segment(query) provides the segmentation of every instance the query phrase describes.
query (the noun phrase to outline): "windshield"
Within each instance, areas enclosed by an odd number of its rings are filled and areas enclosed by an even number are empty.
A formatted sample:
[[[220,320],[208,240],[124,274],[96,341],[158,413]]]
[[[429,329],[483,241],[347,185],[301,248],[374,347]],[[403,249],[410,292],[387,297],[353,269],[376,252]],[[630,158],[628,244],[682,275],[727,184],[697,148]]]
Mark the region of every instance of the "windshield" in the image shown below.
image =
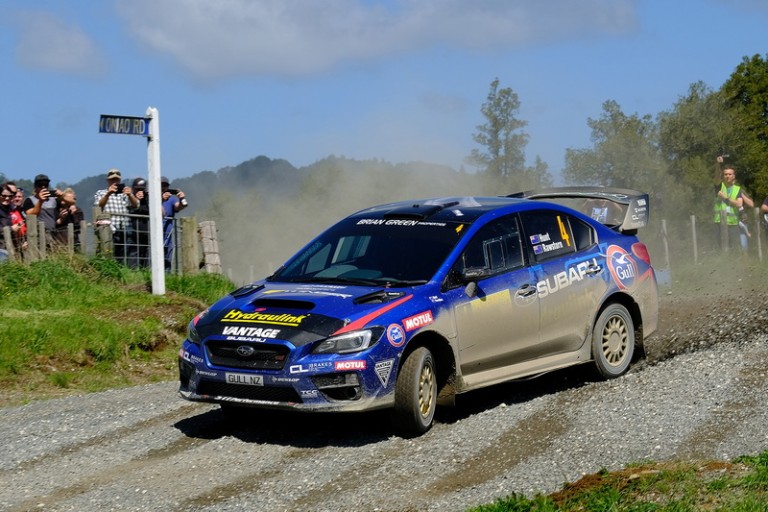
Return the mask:
[[[271,281],[342,283],[379,286],[409,286],[425,283],[430,280],[465,231],[464,224],[453,222],[434,222],[408,219],[350,218],[336,224],[296,255],[282,268],[271,277]]]

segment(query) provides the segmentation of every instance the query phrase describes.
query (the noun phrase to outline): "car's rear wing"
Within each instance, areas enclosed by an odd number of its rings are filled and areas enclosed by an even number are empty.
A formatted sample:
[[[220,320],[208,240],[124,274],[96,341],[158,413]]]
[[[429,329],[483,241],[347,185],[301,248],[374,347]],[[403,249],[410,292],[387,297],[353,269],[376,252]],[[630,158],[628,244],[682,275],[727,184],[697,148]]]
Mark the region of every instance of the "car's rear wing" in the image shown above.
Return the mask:
[[[584,186],[585,187],[558,187],[532,190],[511,194],[507,197],[541,200],[557,203],[580,212],[601,223],[617,231],[628,234],[635,234],[638,229],[646,226],[648,222],[649,208],[649,198],[648,194],[628,189]]]

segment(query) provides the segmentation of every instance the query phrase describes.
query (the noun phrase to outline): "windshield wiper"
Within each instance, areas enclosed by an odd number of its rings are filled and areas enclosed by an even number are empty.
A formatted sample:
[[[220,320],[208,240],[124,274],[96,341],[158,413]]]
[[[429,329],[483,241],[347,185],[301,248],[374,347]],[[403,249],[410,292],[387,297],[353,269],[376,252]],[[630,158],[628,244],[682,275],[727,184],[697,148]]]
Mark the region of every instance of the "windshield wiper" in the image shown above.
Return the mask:
[[[377,285],[383,285],[387,287],[403,287],[416,286],[426,284],[429,280],[410,280],[388,279],[381,279],[377,280]]]
[[[373,286],[381,286],[381,283],[375,280],[360,278],[350,278],[337,276],[333,277],[304,277],[293,282],[304,282],[319,283],[332,284],[336,283],[356,285]]]

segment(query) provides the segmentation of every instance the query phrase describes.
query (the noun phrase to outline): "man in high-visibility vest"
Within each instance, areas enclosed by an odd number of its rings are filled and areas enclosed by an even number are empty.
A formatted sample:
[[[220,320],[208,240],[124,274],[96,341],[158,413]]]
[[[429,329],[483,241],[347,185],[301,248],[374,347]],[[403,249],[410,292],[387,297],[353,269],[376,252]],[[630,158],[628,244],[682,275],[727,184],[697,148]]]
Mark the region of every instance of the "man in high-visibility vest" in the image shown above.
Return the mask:
[[[735,183],[736,177],[736,173],[732,166],[726,166],[722,171],[722,180],[717,190],[717,195],[714,205],[714,220],[716,228],[716,238],[720,241],[722,249],[735,249],[740,246],[739,213],[743,205],[743,198],[740,186]],[[726,225],[726,232],[722,232],[721,220],[725,219]],[[718,163],[722,163],[721,157],[718,157]]]

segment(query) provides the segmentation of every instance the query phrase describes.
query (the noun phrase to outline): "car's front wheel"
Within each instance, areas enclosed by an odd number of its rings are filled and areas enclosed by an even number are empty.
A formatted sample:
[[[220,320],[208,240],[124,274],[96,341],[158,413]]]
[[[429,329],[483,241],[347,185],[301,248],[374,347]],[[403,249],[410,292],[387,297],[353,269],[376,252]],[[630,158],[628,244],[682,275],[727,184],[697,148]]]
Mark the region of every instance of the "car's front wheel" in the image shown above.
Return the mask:
[[[595,365],[600,375],[607,379],[619,377],[628,370],[635,350],[635,335],[633,323],[631,316],[625,307],[619,304],[610,304],[599,316],[594,326],[592,338],[592,352]]]
[[[436,370],[433,355],[426,347],[419,347],[409,354],[400,369],[395,387],[395,401],[392,419],[394,427],[402,433],[410,435],[419,435],[427,431],[433,423],[437,399],[437,381]]]

